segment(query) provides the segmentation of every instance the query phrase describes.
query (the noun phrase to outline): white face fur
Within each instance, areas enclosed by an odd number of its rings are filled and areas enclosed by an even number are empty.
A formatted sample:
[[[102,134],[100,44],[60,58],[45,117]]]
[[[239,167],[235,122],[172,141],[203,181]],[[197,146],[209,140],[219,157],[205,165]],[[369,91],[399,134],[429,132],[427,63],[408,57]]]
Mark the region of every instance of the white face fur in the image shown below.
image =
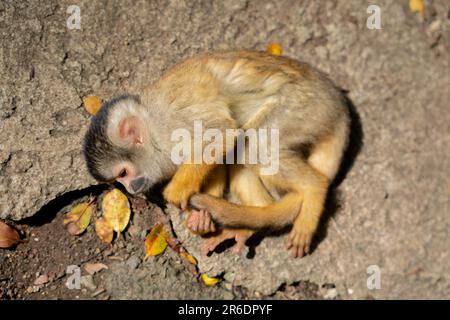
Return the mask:
[[[122,148],[133,148],[137,155],[141,154],[146,155],[145,146],[146,142],[144,138],[145,128],[142,118],[142,106],[136,101],[132,99],[126,99],[118,103],[112,112],[107,130],[107,134],[112,143]],[[139,164],[124,160],[113,165],[110,172],[117,182],[121,183],[125,187],[129,193],[134,194],[144,191],[150,187],[150,182],[148,177],[139,168]]]
[[[159,134],[168,128],[164,126],[160,127],[161,123],[149,116],[145,106],[131,98],[118,101],[110,113],[106,130],[107,137],[113,145],[129,151],[132,155],[131,159],[128,157],[115,161],[111,159],[110,164],[102,165],[99,169],[103,171],[103,176],[108,177],[122,184],[127,190],[131,194],[139,193],[147,190],[154,184],[163,180],[172,175],[176,169],[176,165],[170,161],[170,153],[166,155],[167,152],[160,150],[159,145],[160,140],[155,140],[152,135],[151,130],[155,131]]]

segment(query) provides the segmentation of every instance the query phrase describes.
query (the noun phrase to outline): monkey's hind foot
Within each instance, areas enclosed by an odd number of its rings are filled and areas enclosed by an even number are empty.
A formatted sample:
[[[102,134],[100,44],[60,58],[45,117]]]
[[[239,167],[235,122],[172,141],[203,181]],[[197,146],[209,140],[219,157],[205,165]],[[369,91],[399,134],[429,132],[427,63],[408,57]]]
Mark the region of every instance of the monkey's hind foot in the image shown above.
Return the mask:
[[[246,241],[253,235],[254,231],[246,229],[224,229],[220,230],[218,234],[209,238],[205,240],[205,243],[202,248],[202,254],[206,256],[211,252],[212,252],[222,243],[227,240],[234,239],[236,243],[233,248],[233,253],[239,253],[244,246]]]
[[[293,228],[288,237],[286,247],[289,251],[292,257],[296,258],[300,256],[300,258],[309,253],[311,243],[314,233],[313,231],[308,231],[308,229],[299,225],[294,224]]]
[[[211,218],[211,215],[205,210],[191,210],[187,219],[187,226],[189,230],[196,234],[202,235],[216,231],[215,225]]]

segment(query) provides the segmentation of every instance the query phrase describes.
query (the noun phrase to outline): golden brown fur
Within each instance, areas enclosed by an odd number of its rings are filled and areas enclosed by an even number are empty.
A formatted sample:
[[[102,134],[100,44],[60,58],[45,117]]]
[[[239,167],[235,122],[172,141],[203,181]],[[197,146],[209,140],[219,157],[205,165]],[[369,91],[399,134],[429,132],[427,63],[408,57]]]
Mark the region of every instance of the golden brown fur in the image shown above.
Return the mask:
[[[157,81],[142,92],[140,104],[129,102],[129,107],[113,113],[112,118],[118,121],[124,117],[138,117],[137,123],[138,130],[131,130],[131,133],[142,132],[136,141],[144,141],[140,158],[133,161],[151,183],[174,175],[164,192],[164,196],[168,202],[185,208],[189,201],[195,207],[210,212],[214,220],[227,227],[242,227],[249,229],[272,227],[277,228],[293,223],[288,246],[294,256],[301,256],[307,252],[322,213],[328,187],[336,174],[348,137],[349,119],[342,95],[323,74],[306,64],[285,57],[275,56],[262,52],[244,51],[208,53],[190,58],[172,67]],[[191,159],[186,159],[184,164],[175,167],[170,161],[170,153],[174,143],[170,138],[170,132],[181,127],[193,131],[193,120],[203,120],[204,129],[251,128],[278,129],[280,138],[279,172],[273,175],[261,175],[261,165],[232,165],[230,169],[230,189],[239,199],[243,205],[232,204],[222,199],[223,187],[218,179],[210,178],[217,165],[211,164],[193,164]],[[217,160],[235,147],[231,142],[221,155],[217,155]],[[212,188],[204,193],[198,193],[210,183]],[[272,191],[283,196],[275,202]],[[299,151],[307,147],[308,153]],[[122,143],[116,139],[115,144]]]

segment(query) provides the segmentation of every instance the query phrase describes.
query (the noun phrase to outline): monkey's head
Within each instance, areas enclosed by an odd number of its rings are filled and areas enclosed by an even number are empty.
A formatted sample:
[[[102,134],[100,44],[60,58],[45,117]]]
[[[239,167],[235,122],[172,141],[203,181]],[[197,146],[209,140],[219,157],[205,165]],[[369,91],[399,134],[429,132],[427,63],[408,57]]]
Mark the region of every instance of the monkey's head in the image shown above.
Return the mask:
[[[144,117],[145,113],[138,97],[125,95],[106,102],[92,119],[90,126],[85,136],[83,150],[89,173],[97,180],[101,182],[119,182],[132,194],[146,191],[156,181],[152,181],[150,173],[146,171],[149,166],[148,160],[149,156],[149,138]]]

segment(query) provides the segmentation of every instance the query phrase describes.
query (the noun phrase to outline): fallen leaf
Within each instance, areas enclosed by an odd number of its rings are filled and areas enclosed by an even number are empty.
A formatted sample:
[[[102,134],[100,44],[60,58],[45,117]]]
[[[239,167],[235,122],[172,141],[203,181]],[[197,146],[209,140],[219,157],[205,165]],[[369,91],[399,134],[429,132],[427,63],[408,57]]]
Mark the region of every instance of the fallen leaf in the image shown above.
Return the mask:
[[[281,55],[283,50],[282,49],[281,45],[278,43],[270,43],[267,48],[267,52],[273,55],[277,56]]]
[[[105,264],[101,263],[86,263],[86,266],[85,264],[84,268],[90,275],[93,275],[98,272],[104,269],[108,269],[108,268]]]
[[[102,203],[103,217],[109,222],[115,232],[116,231],[118,233],[118,237],[120,237],[120,232],[125,229],[129,222],[131,213],[130,206],[128,199],[119,189],[113,189],[105,195]]]
[[[91,297],[95,297],[105,292],[106,290],[105,288],[101,288],[99,289],[92,294]]]
[[[217,278],[207,276],[209,275],[203,274],[201,276],[202,281],[208,286],[213,286],[220,282],[221,281]]]
[[[169,236],[166,240],[169,247],[173,250],[178,254],[179,254],[182,259],[183,262],[185,263],[188,270],[192,275],[196,276],[198,275],[198,271],[196,267],[197,263],[197,260],[184,249],[180,244],[176,238]]]
[[[95,226],[96,233],[101,240],[106,243],[111,243],[113,239],[113,228],[109,222],[109,221],[102,217],[96,221]]]
[[[176,238],[169,236],[166,240],[167,242],[169,247],[173,249],[175,252],[179,254],[183,249]]]
[[[20,237],[17,231],[18,230],[16,230],[5,223],[0,221],[0,248],[9,248],[15,245],[20,242]]]
[[[145,258],[158,255],[164,252],[168,244],[167,239],[169,235],[164,229],[164,224],[156,224],[152,229],[148,235],[145,241],[145,252],[146,254]]]
[[[425,6],[423,0],[410,0],[409,3],[409,7],[411,11],[411,12],[418,13],[423,17],[425,16]]]
[[[41,285],[45,284],[49,282],[49,278],[48,275],[40,275],[34,282],[33,284],[36,285]]]
[[[73,208],[66,216],[63,222],[67,227],[68,232],[72,235],[78,235],[84,232],[88,226],[90,222],[92,214],[94,210],[95,205],[91,203],[80,203]]]
[[[87,96],[83,98],[83,102],[85,109],[89,114],[94,115],[96,114],[101,107],[102,103],[102,99],[97,96]]]
[[[192,255],[185,251],[181,251],[183,252],[180,252],[180,256],[186,260],[190,263],[195,266],[197,265],[197,260]]]

